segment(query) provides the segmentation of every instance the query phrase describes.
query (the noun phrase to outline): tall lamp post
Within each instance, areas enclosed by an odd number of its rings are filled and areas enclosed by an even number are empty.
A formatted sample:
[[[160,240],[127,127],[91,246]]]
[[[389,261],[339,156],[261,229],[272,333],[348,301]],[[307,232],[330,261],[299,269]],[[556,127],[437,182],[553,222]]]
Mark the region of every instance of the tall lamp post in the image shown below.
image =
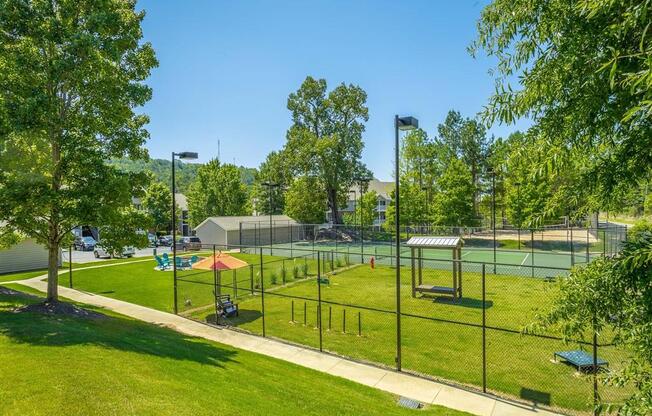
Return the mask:
[[[396,247],[396,307],[397,329],[397,343],[396,360],[397,370],[401,372],[401,323],[400,280],[400,183],[399,156],[400,152],[399,143],[399,130],[405,131],[418,128],[418,120],[412,116],[404,117],[395,116],[394,122],[395,132],[395,217]]]
[[[518,238],[518,249],[520,252],[521,246],[521,228],[522,224],[520,198],[520,190],[521,182],[516,182],[515,184],[517,187],[517,192],[518,222],[517,228]]]
[[[497,260],[496,245],[496,189],[495,184],[496,172],[492,167],[489,173],[491,174],[492,182],[492,221],[493,243],[493,253],[494,265],[493,267],[495,275],[496,271],[496,264]]]
[[[270,256],[273,255],[273,223],[272,219],[274,211],[272,193],[272,189],[280,187],[280,184],[274,183],[268,181],[261,184],[267,187],[269,196],[269,203],[270,213],[269,217],[270,235]]]
[[[175,163],[175,159],[177,158],[181,160],[193,160],[198,158],[198,153],[194,152],[182,152],[178,153],[172,152],[171,160],[172,164],[172,182],[171,186],[172,194],[172,237],[173,235],[172,243],[173,257],[172,255],[174,287],[174,313],[178,314],[177,295],[177,278],[176,255],[176,248],[177,244],[176,237],[176,202]]]

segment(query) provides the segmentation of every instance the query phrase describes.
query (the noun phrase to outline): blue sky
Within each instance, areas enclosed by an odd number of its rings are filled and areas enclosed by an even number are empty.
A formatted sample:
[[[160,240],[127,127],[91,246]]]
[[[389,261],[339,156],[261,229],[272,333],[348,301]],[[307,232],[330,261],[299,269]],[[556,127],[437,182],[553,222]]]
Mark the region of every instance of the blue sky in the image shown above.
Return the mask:
[[[485,1],[279,1],[223,1],[195,0],[187,2],[167,0],[141,0],[138,6],[148,12],[143,25],[145,39],[153,44],[160,63],[148,82],[154,90],[153,98],[143,109],[151,117],[149,149],[152,157],[168,159],[171,151],[198,151],[202,162],[217,156],[219,138],[223,161],[256,168],[270,151],[280,149],[285,142],[285,134],[291,122],[286,105],[288,94],[298,88],[307,75],[326,79],[331,88],[342,82],[357,84],[367,91],[370,118],[366,126],[363,160],[379,179],[391,180],[393,149],[393,114],[412,115],[419,119],[421,126],[432,136],[450,108],[471,117],[480,111],[492,92],[494,83],[488,72],[492,62],[485,58],[473,59],[465,49],[475,37],[475,25]],[[500,137],[527,124],[523,121],[518,126],[494,126],[490,131]]]

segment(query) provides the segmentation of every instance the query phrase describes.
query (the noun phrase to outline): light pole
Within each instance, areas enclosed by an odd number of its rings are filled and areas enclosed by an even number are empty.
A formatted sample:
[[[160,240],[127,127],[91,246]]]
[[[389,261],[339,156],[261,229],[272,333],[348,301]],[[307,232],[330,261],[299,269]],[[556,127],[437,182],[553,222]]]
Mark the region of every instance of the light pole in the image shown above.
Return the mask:
[[[349,194],[353,193],[352,194],[354,195],[353,206],[353,219],[354,221],[353,228],[354,232],[357,227],[357,212],[356,214],[357,208],[357,193],[355,189],[351,189],[353,190],[349,190]]]
[[[418,128],[418,120],[413,117],[401,117],[395,115],[394,123],[395,127],[395,217],[396,247],[396,307],[397,329],[397,347],[396,358],[397,370],[401,372],[401,323],[400,280],[400,183],[399,156],[400,152],[399,143],[399,130],[410,130]]]
[[[175,158],[182,160],[193,160],[198,158],[198,153],[194,152],[182,152],[178,153],[172,152],[171,160],[172,164],[172,182],[171,186],[172,190],[172,230],[173,236],[172,243],[173,257],[172,255],[173,268],[174,290],[174,313],[178,314],[177,297],[177,278],[176,255],[176,248],[177,244],[176,239],[176,199],[175,195],[176,191],[175,176]]]
[[[364,206],[363,203],[363,199],[365,188],[371,180],[371,178],[358,177],[353,179],[359,184],[360,206],[361,210],[360,215],[360,227],[361,249],[361,263],[364,264],[364,231],[363,210]]]
[[[273,204],[272,191],[273,188],[277,188],[281,185],[274,183],[268,181],[261,184],[267,187],[269,196],[269,203],[270,213],[269,217],[270,235],[270,256],[273,255],[273,223],[272,218],[274,210]]]
[[[423,220],[424,224],[422,225],[426,226],[426,229],[429,229],[429,223],[428,219],[429,215],[429,199],[430,199],[429,195],[430,187],[428,186],[422,186],[420,190],[425,191],[425,215]],[[428,231],[424,233],[422,229],[422,233],[426,234],[430,232]]]
[[[490,172],[492,179],[492,221],[493,243],[493,253],[494,265],[493,267],[494,271],[494,275],[496,272],[496,260],[497,262],[496,253],[496,198],[495,179],[496,175],[495,170],[491,168]]]

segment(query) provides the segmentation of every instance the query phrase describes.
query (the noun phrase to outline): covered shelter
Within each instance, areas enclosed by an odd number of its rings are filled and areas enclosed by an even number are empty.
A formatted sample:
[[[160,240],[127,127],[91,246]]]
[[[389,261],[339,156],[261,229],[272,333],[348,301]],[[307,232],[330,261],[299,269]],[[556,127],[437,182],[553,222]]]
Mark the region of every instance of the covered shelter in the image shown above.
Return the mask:
[[[463,240],[459,237],[449,236],[420,236],[410,238],[405,245],[411,249],[411,270],[412,296],[415,297],[417,292],[428,294],[440,294],[452,296],[456,300],[462,298],[462,282],[461,251],[463,244]],[[452,286],[439,286],[423,283],[423,249],[452,250]]]

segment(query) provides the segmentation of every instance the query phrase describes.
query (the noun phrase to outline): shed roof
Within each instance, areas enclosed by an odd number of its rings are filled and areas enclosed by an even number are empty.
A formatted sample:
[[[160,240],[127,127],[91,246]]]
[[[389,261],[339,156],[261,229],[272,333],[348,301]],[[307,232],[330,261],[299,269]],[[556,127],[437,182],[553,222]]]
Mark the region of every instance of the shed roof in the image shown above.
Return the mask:
[[[205,220],[196,227],[195,230],[200,229],[206,222],[211,222],[223,229],[227,231],[240,230],[240,224],[243,223],[243,228],[247,229],[252,228],[257,224],[259,228],[269,228],[269,216],[219,216],[217,217],[210,217]],[[289,222],[290,226],[298,224],[294,219],[286,215],[273,215],[272,218],[273,227],[276,228],[283,227],[287,227]]]
[[[448,236],[420,236],[418,237],[412,237],[407,241],[406,246],[410,247],[423,248],[457,248],[463,246],[463,241],[460,237]]]

